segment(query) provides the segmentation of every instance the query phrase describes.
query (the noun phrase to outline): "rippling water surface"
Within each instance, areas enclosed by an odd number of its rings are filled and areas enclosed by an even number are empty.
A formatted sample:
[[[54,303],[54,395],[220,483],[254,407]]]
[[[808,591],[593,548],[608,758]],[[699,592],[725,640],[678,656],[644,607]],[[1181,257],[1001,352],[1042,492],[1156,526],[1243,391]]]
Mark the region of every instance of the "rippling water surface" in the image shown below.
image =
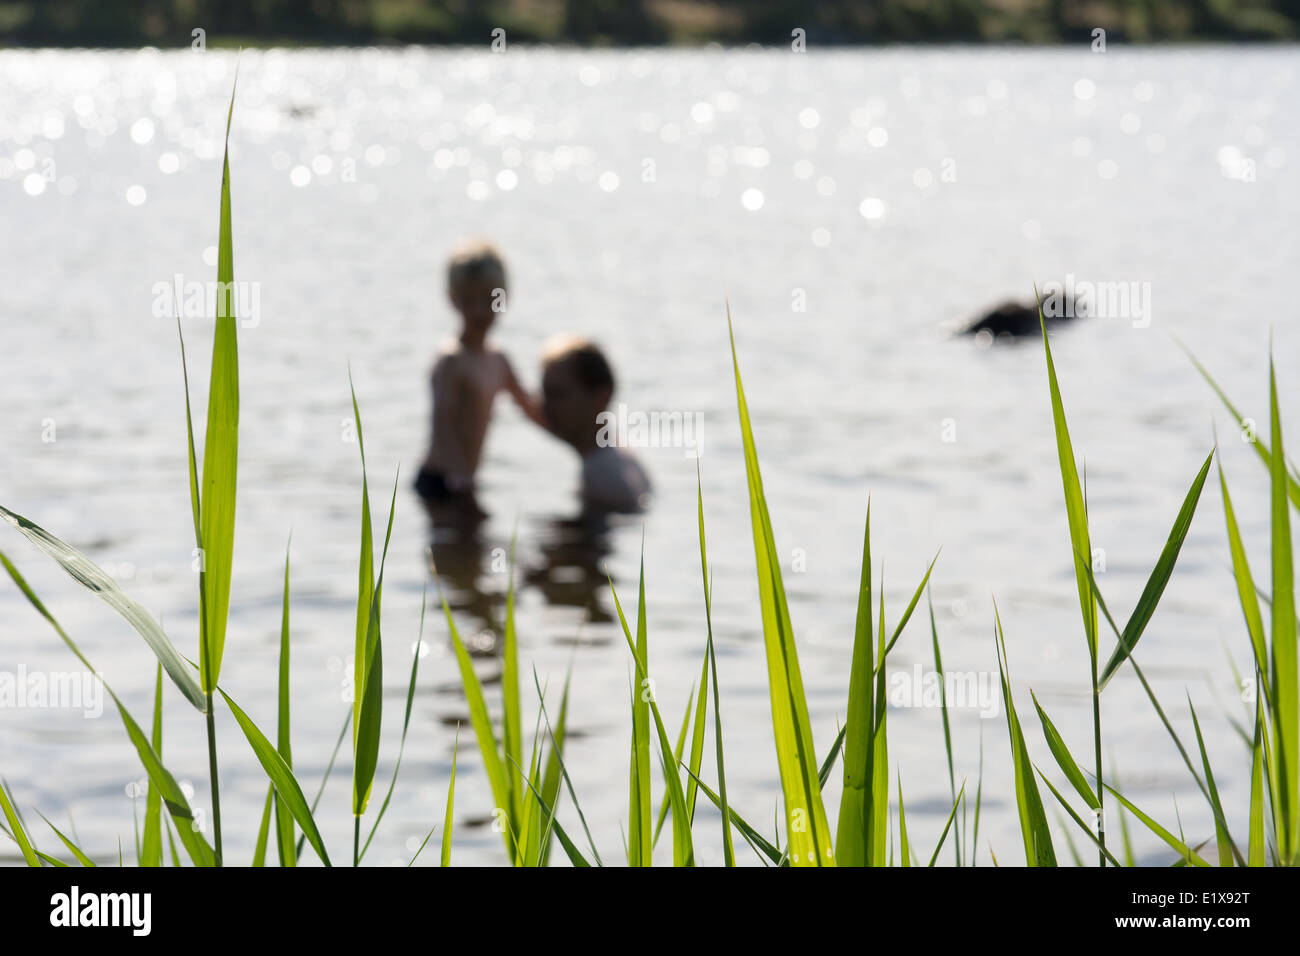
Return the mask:
[[[406,483],[420,462],[428,425],[427,369],[438,339],[454,331],[440,269],[450,246],[469,234],[496,239],[511,268],[511,309],[494,334],[531,388],[543,342],[558,332],[588,333],[608,349],[628,409],[702,415],[700,470],[709,530],[729,788],[735,806],[761,824],[780,800],[724,307],[729,297],[819,748],[828,747],[843,717],[867,497],[891,623],[939,548],[932,593],[946,668],[994,675],[993,597],[999,604],[1018,693],[1033,689],[1079,754],[1090,752],[1088,677],[1040,347],[946,338],[945,324],[1050,281],[1135,283],[1146,306],[1063,331],[1054,344],[1073,435],[1086,469],[1100,581],[1117,615],[1131,609],[1218,424],[1224,462],[1257,566],[1267,561],[1263,470],[1174,343],[1175,335],[1203,357],[1244,410],[1266,422],[1266,354],[1272,330],[1288,424],[1300,395],[1294,289],[1298,86],[1295,49],[1112,49],[1108,52],[900,49],[831,52],[277,51],[243,54],[231,147],[236,279],[249,283],[240,346],[242,409],[236,563],[223,684],[267,730],[273,728],[282,564],[292,530],[294,760],[307,791],[315,790],[342,722],[354,618],[360,486],[348,391],[349,365],[364,417],[372,495],[381,509],[400,465],[396,523],[385,580],[386,714],[379,780],[390,774],[422,596],[429,528]],[[169,284],[214,280],[222,136],[233,54],[0,52],[0,263],[0,501],[81,547],[145,601],[186,654],[196,650],[182,378]],[[652,670],[667,721],[677,721],[699,671],[705,632],[695,525],[696,460],[681,447],[640,450],[659,493],[652,513],[615,531],[604,556],[569,547],[555,528],[574,508],[577,459],[502,401],[480,473],[489,520],[476,547],[439,544],[462,628],[477,635],[499,616],[506,575],[497,570],[518,526],[520,640],[530,701],[532,667],[554,696],[572,667],[570,771],[603,856],[618,860],[626,824],[629,658],[598,575],[605,561],[631,607],[643,536]],[[1141,656],[1175,721],[1187,723],[1184,686],[1198,705],[1226,803],[1246,806],[1249,759],[1223,713],[1246,720],[1227,657],[1247,671],[1248,651],[1230,577],[1218,491],[1212,481]],[[88,851],[106,860],[132,841],[131,783],[143,773],[114,716],[19,708],[0,711],[0,769],[22,804],[74,823]],[[403,862],[441,815],[457,721],[468,719],[443,621],[431,613],[401,781],[368,861]],[[1209,816],[1135,680],[1125,674],[1105,693],[1104,736],[1124,787],[1167,823],[1177,805],[1188,832],[1211,836]],[[153,658],[134,632],[11,532],[1,544],[142,722],[150,710]],[[967,707],[952,714],[958,778],[984,773],[981,860],[1019,858],[1004,719]],[[918,853],[933,845],[950,801],[938,710],[899,706],[890,713],[892,748]],[[250,856],[266,782],[233,722],[219,721],[227,856]],[[455,860],[500,863],[489,790],[467,726],[461,733]],[[70,670],[76,662],[12,587],[0,588],[0,669]],[[207,792],[202,721],[169,688],[165,755],[176,776]],[[346,751],[318,816],[340,859],[351,832]],[[202,409],[212,322],[187,319],[191,389]],[[895,650],[898,673],[931,666],[927,623],[919,614]],[[720,861],[717,818],[702,808],[697,834],[703,862]]]

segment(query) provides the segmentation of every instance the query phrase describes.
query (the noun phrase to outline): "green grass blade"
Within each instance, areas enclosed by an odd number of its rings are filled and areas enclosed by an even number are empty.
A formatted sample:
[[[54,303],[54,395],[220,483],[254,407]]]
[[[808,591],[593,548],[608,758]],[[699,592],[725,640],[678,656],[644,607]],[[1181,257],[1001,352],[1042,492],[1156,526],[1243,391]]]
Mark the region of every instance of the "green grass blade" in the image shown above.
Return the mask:
[[[80,552],[24,517],[0,506],[0,515],[16,528],[41,551],[53,559],[76,581],[94,593],[117,612],[144,638],[168,675],[197,710],[204,713],[206,705],[204,693],[189,666],[148,611],[128,595],[100,568]]]
[[[874,694],[875,708],[870,760],[872,768],[868,802],[867,853],[868,866],[887,866],[886,856],[891,847],[888,806],[889,793],[888,780],[889,769],[887,724],[888,708],[886,687],[885,646],[884,570],[882,563],[878,626],[878,651],[875,672],[876,685]]]
[[[904,800],[901,785],[901,773],[897,779],[900,837],[900,850],[901,866],[907,868],[911,866],[912,853],[907,834]]]
[[[1058,790],[1051,783],[1037,766],[1033,767],[1040,778],[1081,831],[1085,833],[1100,852],[1114,866],[1119,867],[1121,864],[1097,837],[1089,826],[1073,809]],[[1066,835],[1070,850],[1077,866],[1084,866],[1083,862],[1076,850],[1067,830]]]
[[[961,788],[958,792],[953,801],[952,807],[946,821],[938,842],[927,864],[929,868],[934,868],[940,852],[954,821],[958,805],[962,803],[966,784],[965,779]],[[901,818],[901,793],[900,795],[900,820]]]
[[[819,771],[819,786],[824,792],[837,758],[842,750],[848,727],[841,727]]]
[[[1001,688],[1009,735],[1014,768],[1016,801],[1026,856],[1026,866],[1057,866],[1049,828],[1040,796],[1033,778],[1033,770],[1012,696],[1002,627],[995,602],[996,640]]]
[[[291,743],[290,682],[290,551],[287,542],[285,561],[278,679],[277,750],[288,768],[292,770],[293,764]],[[281,867],[292,867],[297,865],[294,823],[292,813],[279,794],[274,797],[276,825],[276,838]]]
[[[666,786],[670,797],[673,820],[673,852],[674,866],[695,866],[690,816],[687,806],[676,759],[653,692],[654,685],[649,675],[647,656],[644,558],[642,560],[637,619],[637,635],[634,641],[611,580],[610,585],[618,615],[630,650],[636,663],[637,687],[642,689],[636,698],[648,707],[654,722],[660,745],[660,754]],[[643,791],[643,804],[642,825],[648,830],[648,786]],[[640,865],[649,865],[650,844],[645,842]],[[636,762],[640,774],[640,754]],[[648,784],[648,773],[642,778]]]
[[[212,849],[202,837],[186,798],[175,780],[162,764],[145,734],[106,682],[100,680],[118,710],[120,717],[149,777],[149,786],[159,791],[161,800],[176,824],[178,835],[196,866],[211,866],[215,864],[215,856]],[[25,580],[5,555],[0,552],[0,562],[30,603],[53,628],[62,640],[88,671],[99,674],[78,647],[31,589]]]
[[[1132,868],[1136,865],[1131,835],[1127,820],[1127,815],[1121,806],[1117,811],[1120,827],[1122,847],[1124,855],[1123,866]],[[1118,775],[1112,766],[1112,779],[1116,781],[1116,786],[1119,785]]]
[[[1239,427],[1245,429],[1249,420],[1238,410],[1206,369],[1183,343],[1177,342],[1184,352],[1224,405]],[[1293,507],[1300,509],[1300,481],[1294,471],[1286,477],[1286,493]],[[1272,471],[1272,456],[1268,446],[1256,436],[1252,435],[1250,441],[1267,470]]]
[[[427,582],[423,595],[417,637],[412,654],[413,660],[409,677],[402,730],[399,742],[399,749],[388,788],[382,801],[360,855],[363,858],[377,831],[392,798],[399,773],[411,716],[417,681],[419,660],[423,643],[423,633],[427,601]]]
[[[868,796],[872,791],[872,733],[875,705],[874,698],[873,671],[872,574],[870,544],[870,501],[867,503],[860,582],[850,678],[843,762],[843,788],[836,835],[837,864],[841,866],[864,866],[868,864],[868,840],[871,818]]]
[[[493,732],[492,724],[479,680],[473,669],[472,661],[456,627],[451,611],[439,581],[438,589],[460,671],[472,723],[491,788],[495,806],[500,811],[507,812],[510,805],[510,787]],[[509,861],[514,862],[514,847],[512,835],[508,832],[503,834]],[[438,581],[436,569],[434,569],[435,581]]]
[[[700,689],[697,701],[692,737],[690,760],[690,770],[697,775],[702,765],[707,719],[707,709],[709,677],[709,656],[706,648],[701,672]],[[692,779],[687,781],[686,801],[689,819],[693,822],[697,795],[697,788]]]
[[[581,854],[572,840],[564,829],[555,818],[554,808],[545,802],[533,784],[525,778],[533,796],[537,800],[541,812],[551,820],[554,831],[571,863],[574,867],[585,868],[591,865]]]
[[[17,844],[28,866],[38,868],[42,866],[41,861],[28,836],[17,813],[11,797],[7,792],[4,785],[0,782],[0,806],[9,825],[8,833]]]
[[[1264,746],[1263,735],[1266,720],[1262,703],[1257,697],[1255,727],[1252,745],[1252,766],[1250,786],[1250,802],[1248,852],[1248,866],[1259,867],[1266,865],[1265,797],[1264,780]]]
[[[984,755],[982,732],[981,727],[977,786],[971,840],[969,846],[977,849],[978,843],[978,833],[981,813],[983,769]],[[973,850],[971,854],[972,865],[975,865],[976,856]]]
[[[932,598],[927,588],[927,600],[931,629],[933,654],[940,692],[941,715],[950,788],[950,794],[956,802],[955,768],[953,756],[949,712],[946,697],[946,688],[939,640]],[[955,840],[955,865],[961,867],[962,835],[960,831]],[[963,810],[963,822],[966,817]]]
[[[1300,689],[1297,668],[1297,624],[1294,589],[1294,572],[1289,510],[1287,506],[1287,479],[1274,364],[1271,355],[1269,380],[1271,435],[1273,454],[1270,462],[1272,537],[1272,651],[1270,673],[1279,783],[1281,831],[1279,835],[1279,853],[1286,866],[1300,862]]]
[[[631,754],[629,768],[629,817],[628,854],[629,866],[651,866],[653,844],[651,828],[649,735],[650,704],[653,694],[648,678],[643,672],[633,688],[631,697],[632,717]],[[642,558],[636,641],[633,647],[633,656],[639,672],[643,670],[643,660],[646,656],[645,602],[644,597],[644,559]],[[615,592],[614,599],[624,633],[631,640],[630,631]],[[612,580],[609,588],[614,592]]]
[[[515,615],[515,570],[516,536],[512,536],[507,571],[508,576],[503,634],[503,661],[502,684],[503,712],[503,744],[505,760],[508,765],[519,766],[522,760],[522,715]],[[524,817],[525,791],[514,782],[513,774],[507,777],[511,781],[509,810],[512,820],[519,821]]]
[[[1100,809],[1099,801],[1064,742],[1056,728],[1031,691],[1031,697],[1041,722],[1048,745],[1060,768],[1091,810],[1096,811]]]
[[[158,867],[162,866],[161,817],[161,798],[156,788],[151,786],[147,790],[144,832],[142,843],[141,865],[147,867]],[[163,722],[162,705],[162,669],[160,663],[156,669],[154,709],[152,731],[152,747],[157,754],[162,755]]]
[[[458,752],[459,724],[453,746],[453,755],[449,786],[444,817],[444,830],[441,843],[440,866],[445,867],[451,866],[452,835],[454,819],[454,799],[456,768]]]
[[[251,868],[261,868],[265,866],[270,832],[270,823],[274,808],[275,789],[273,784],[268,784],[267,794],[265,800],[253,857],[251,864]]]
[[[1058,382],[1040,302],[1039,315],[1046,358],[1059,464],[1068,519],[1080,606],[1090,654],[1095,661],[1097,654],[1097,627],[1096,607],[1087,575],[1092,553],[1086,508]]]
[[[542,718],[546,720],[547,735],[551,742],[541,789],[541,798],[545,805],[556,808],[562,777],[562,752],[566,736],[567,715],[571,678],[571,672],[566,678],[556,725],[553,733],[544,710],[540,711]],[[549,860],[551,837],[553,831],[552,820],[548,818],[542,843],[540,865],[546,866]]]
[[[567,771],[563,757],[563,731],[564,709],[567,705],[568,681],[562,703],[561,724],[553,728],[546,709],[545,698],[536,672],[534,669],[534,682],[539,698],[539,709],[551,743],[551,752],[559,769],[560,776],[564,783],[572,801],[592,851],[593,858],[597,866],[603,866],[580,804]],[[554,803],[543,795],[544,806],[554,807]],[[573,855],[566,847],[566,852],[573,860]]]
[[[711,586],[708,566],[702,493],[702,484],[697,457],[697,508],[702,579],[706,617],[707,641],[706,650],[709,662],[714,706],[715,750],[720,793],[719,807],[723,833],[724,866],[735,867],[735,859],[727,797],[724,754],[716,657],[711,622]],[[692,775],[692,785],[698,786],[698,773]]]
[[[354,654],[354,695],[360,695],[366,685],[366,668],[369,658],[367,641],[375,586],[373,560],[373,533],[362,423],[355,389],[349,368],[349,380],[362,472],[362,499],[360,545],[358,564],[358,594]],[[358,698],[352,708],[352,731],[354,752],[357,744],[361,714]]]
[[[1244,866],[1245,862],[1230,835],[1222,805],[1212,771],[1198,719],[1189,694],[1188,701],[1201,758],[1205,773],[1211,807],[1215,821],[1217,846],[1220,867],[1230,867],[1234,865],[1234,857],[1238,864]]]
[[[673,752],[675,764],[681,762],[688,730],[691,726],[691,718],[694,710],[697,697],[696,688],[693,687],[687,702],[676,744]],[[670,806],[670,795],[666,787],[661,803],[652,838],[652,845],[657,845],[662,826],[666,820]]]
[[[1257,668],[1262,676],[1265,693],[1271,693],[1268,676],[1270,667],[1269,652],[1257,593],[1224,474],[1221,459],[1219,465],[1220,486],[1235,581]]]
[[[93,868],[97,865],[70,839],[42,814],[38,813],[61,841],[82,867]]]
[[[410,861],[406,864],[407,868],[411,868],[418,859],[421,854],[430,841],[436,829],[436,825],[429,830],[424,839],[413,855]]]
[[[729,807],[728,812],[731,823],[738,829],[760,857],[773,864],[781,864],[784,854],[755,828],[742,818],[733,808]],[[717,808],[721,811],[721,798],[702,780],[695,776],[698,787]]]
[[[310,807],[313,815],[315,814],[326,785],[334,767],[345,739],[352,724],[351,708],[350,707],[342,725],[330,758]],[[301,859],[305,845],[305,836],[300,833],[295,848],[295,859]]]
[[[728,305],[728,326],[731,343],[738,409],[747,471],[752,525],[772,710],[772,722],[784,798],[792,864],[797,865],[833,865],[835,861],[831,832],[817,780],[817,763],[793,632],[780,569],[780,561],[764,495],[761,474],[735,348],[734,334]]]
[[[202,532],[200,491],[194,435],[192,407],[188,376],[188,365],[181,321],[182,308],[177,289],[176,306],[178,339],[180,345],[187,432],[187,452],[188,472],[196,548],[202,550]],[[200,602],[202,606],[204,595],[202,583],[200,589]],[[201,613],[200,626],[206,626]],[[202,563],[199,569],[202,575]]]
[[[903,615],[900,619],[880,656],[882,661],[893,648],[911,617],[919,601],[929,582],[934,567],[938,559],[938,554],[933,558],[921,582],[916,589]]]
[[[1100,686],[1104,688],[1106,684],[1132,652],[1153,615],[1172,573],[1195,512],[1196,506],[1215,454],[1211,451],[1188,492],[1158,561],[1149,578],[1136,606],[1125,627],[1119,643],[1101,674]]]
[[[1112,787],[1103,783],[1104,788],[1112,793],[1121,804],[1136,818],[1164,842],[1179,853],[1184,860],[1194,866],[1203,867],[1210,866],[1197,853],[1182,840],[1175,836],[1138,808]]]
[[[172,824],[170,816],[164,818],[165,828],[167,833],[169,852],[173,867],[180,868],[181,864],[178,852],[176,848],[175,839],[172,830]]]
[[[1209,800],[1209,791],[1196,769],[1195,765],[1146,678],[1135,657],[1130,657],[1128,660],[1153,707],[1201,792]],[[1107,607],[1089,567],[1089,578],[1100,608],[1104,617],[1110,626],[1118,641],[1123,642],[1122,634]]]
[[[355,686],[357,697],[354,704],[357,714],[354,743],[353,814],[358,820],[367,807],[377,766],[382,719],[383,671],[381,609],[384,569],[393,527],[398,480],[395,476],[385,537],[377,579],[372,593],[363,651],[365,662],[361,670],[365,682]],[[360,863],[359,849],[354,855],[354,864]]]
[[[221,188],[217,275],[216,316],[202,471],[200,510],[202,561],[203,624],[201,628],[200,677],[204,691],[210,695],[218,683],[226,636],[233,557],[236,499],[238,432],[240,407],[237,338],[236,293],[234,284],[229,151],[229,141],[235,94],[232,86],[226,129]]]
[[[288,808],[325,866],[331,865],[326,849],[304,795],[292,771],[275,748],[246,713],[223,691],[218,688],[271,782],[275,786],[277,794]]]

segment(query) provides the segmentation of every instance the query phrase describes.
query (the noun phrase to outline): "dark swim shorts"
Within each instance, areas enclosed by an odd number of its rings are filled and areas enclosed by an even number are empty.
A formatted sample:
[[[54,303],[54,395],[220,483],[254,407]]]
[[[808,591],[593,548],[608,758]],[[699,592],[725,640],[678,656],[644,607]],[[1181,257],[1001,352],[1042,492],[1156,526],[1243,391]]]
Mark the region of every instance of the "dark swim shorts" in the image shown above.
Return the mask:
[[[453,497],[453,493],[447,484],[443,474],[429,470],[422,466],[413,484],[414,488],[421,497],[427,501],[446,501]]]

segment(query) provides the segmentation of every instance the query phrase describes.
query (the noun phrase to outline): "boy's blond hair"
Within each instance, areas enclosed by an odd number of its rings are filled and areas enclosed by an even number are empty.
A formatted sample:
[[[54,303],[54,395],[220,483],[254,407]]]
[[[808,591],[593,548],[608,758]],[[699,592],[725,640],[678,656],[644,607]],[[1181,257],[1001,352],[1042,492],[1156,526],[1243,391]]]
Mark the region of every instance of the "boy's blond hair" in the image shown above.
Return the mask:
[[[506,288],[506,271],[503,259],[498,250],[489,242],[482,240],[473,240],[459,245],[448,258],[448,288],[453,289],[467,281],[482,281],[492,283],[494,288]]]

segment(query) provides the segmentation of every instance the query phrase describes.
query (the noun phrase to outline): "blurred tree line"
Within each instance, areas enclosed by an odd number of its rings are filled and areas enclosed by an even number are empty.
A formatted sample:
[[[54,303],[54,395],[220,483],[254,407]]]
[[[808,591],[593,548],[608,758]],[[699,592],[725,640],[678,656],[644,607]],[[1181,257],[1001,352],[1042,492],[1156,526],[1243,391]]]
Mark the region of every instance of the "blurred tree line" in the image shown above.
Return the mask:
[[[488,43],[498,27],[513,41],[616,45],[704,42],[786,44],[801,38],[808,43],[959,42],[1078,42],[1091,39],[1094,29],[1105,29],[1108,41],[1148,42],[1219,39],[1232,40],[1290,39],[1300,35],[1300,0],[994,0],[697,0],[0,0],[0,45],[187,46],[195,29],[203,29],[207,44],[251,44]]]

